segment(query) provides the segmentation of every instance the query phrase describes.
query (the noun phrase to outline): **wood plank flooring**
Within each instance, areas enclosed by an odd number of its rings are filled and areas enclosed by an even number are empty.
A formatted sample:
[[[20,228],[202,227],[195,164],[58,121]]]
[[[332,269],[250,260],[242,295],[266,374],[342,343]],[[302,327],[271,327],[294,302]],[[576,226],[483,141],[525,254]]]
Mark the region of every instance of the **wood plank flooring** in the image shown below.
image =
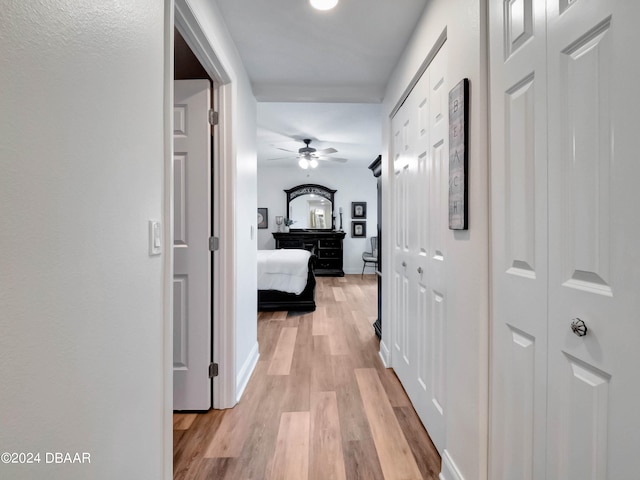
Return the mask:
[[[437,479],[440,469],[440,458],[393,371],[384,368],[378,356],[379,344],[371,325],[376,320],[377,296],[375,275],[348,275],[343,278],[317,277],[316,297],[317,309],[313,313],[282,312],[263,312],[257,315],[260,359],[240,403],[230,410],[213,410],[205,414],[174,414],[174,480],[220,479],[239,480],[285,479],[290,480],[390,480]]]

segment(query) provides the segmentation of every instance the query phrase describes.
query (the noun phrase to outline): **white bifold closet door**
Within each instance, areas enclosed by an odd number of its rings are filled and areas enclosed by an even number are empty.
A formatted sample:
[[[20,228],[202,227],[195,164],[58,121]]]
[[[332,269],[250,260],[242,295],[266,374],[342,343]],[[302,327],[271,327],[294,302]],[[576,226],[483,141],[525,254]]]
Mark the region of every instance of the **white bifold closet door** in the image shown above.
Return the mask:
[[[640,165],[637,156],[639,90],[630,86],[640,73],[636,50],[640,39],[640,3],[621,0],[491,0],[490,5],[491,56],[492,246],[492,351],[490,479],[528,479],[605,480],[634,478],[640,470],[640,410],[637,406],[639,394],[640,336],[640,255],[636,246],[640,228]],[[571,328],[585,324],[586,336]]]
[[[393,228],[393,310],[395,318],[392,340],[392,365],[438,450],[442,453],[445,439],[445,356],[446,292],[444,288],[444,271],[446,259],[443,244],[443,230],[448,229],[448,93],[445,80],[446,42],[392,120],[392,144],[394,171],[392,189],[394,197]]]

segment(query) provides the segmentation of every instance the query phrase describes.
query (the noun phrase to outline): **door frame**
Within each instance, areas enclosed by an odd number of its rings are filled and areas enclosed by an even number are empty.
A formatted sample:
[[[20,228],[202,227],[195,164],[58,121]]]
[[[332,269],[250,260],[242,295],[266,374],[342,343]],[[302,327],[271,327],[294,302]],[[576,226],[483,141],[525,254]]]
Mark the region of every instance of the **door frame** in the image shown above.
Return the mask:
[[[235,312],[234,301],[235,253],[233,196],[235,179],[232,162],[232,96],[233,84],[214,48],[210,43],[187,0],[165,0],[164,43],[164,105],[165,119],[164,161],[163,238],[165,246],[163,284],[164,296],[163,305],[164,397],[163,421],[164,479],[169,480],[173,477],[173,263],[173,228],[173,116],[174,27],[176,27],[214,82],[214,93],[218,102],[219,124],[214,131],[213,163],[216,180],[212,188],[212,196],[214,219],[213,234],[219,238],[220,249],[214,252],[212,328],[213,334],[213,361],[219,364],[218,376],[213,379],[213,408],[229,408],[236,404],[235,365]]]
[[[235,268],[234,260],[234,220],[233,201],[234,183],[233,168],[229,161],[232,157],[231,114],[232,82],[223,65],[202,29],[194,13],[186,0],[175,0],[175,13],[174,24],[213,81],[214,89],[214,98],[218,101],[219,124],[214,130],[214,146],[212,150],[214,173],[216,180],[212,186],[213,194],[213,234],[220,239],[220,248],[214,252],[213,287],[213,361],[219,364],[219,374],[214,379],[213,408],[228,408],[236,404],[235,379],[235,319],[232,287]]]

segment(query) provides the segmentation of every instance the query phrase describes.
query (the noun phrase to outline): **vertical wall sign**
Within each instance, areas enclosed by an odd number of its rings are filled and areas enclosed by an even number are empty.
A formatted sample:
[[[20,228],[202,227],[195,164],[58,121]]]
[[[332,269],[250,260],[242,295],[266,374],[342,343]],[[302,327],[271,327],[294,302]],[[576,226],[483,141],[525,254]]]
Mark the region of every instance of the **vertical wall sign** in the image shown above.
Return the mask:
[[[449,93],[449,228],[453,230],[464,230],[468,228],[467,174],[468,162],[468,108],[469,80],[465,78],[454,87]]]

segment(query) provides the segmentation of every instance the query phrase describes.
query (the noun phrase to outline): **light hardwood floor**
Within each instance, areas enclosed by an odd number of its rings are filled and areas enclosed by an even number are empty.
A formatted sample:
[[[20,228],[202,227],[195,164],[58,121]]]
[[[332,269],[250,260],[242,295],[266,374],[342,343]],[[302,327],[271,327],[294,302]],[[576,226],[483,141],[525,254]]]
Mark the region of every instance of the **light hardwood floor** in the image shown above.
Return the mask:
[[[323,277],[317,279],[316,296],[317,309],[314,313],[278,312],[261,313],[257,316],[260,359],[240,403],[233,409],[211,411],[205,414],[174,414],[174,480],[220,479],[239,480],[279,479],[302,480],[386,480],[437,479],[440,468],[440,458],[393,371],[384,368],[378,356],[379,343],[372,328],[377,308],[375,275],[348,275],[343,278]]]

